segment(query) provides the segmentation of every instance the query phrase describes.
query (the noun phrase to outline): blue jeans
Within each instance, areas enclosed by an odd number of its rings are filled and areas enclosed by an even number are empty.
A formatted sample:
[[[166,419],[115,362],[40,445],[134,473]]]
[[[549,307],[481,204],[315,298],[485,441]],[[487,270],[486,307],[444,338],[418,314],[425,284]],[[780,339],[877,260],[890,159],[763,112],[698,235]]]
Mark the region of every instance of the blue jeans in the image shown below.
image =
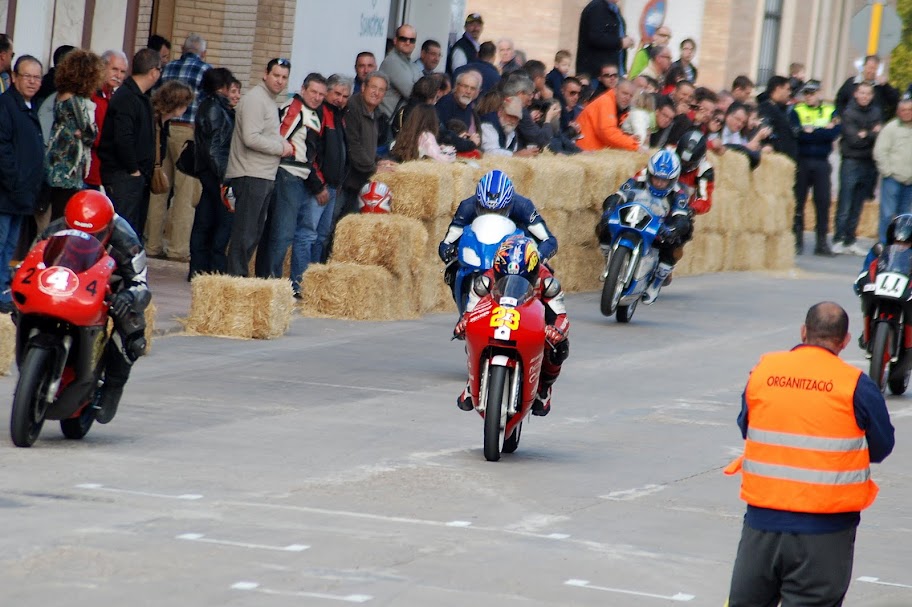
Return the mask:
[[[833,243],[844,242],[847,246],[856,243],[856,231],[865,198],[873,189],[877,176],[876,165],[872,159],[865,159],[843,158],[840,168],[840,183],[836,227]]]
[[[889,224],[895,216],[912,212],[912,184],[907,185],[885,175],[882,179],[882,187],[880,199],[880,211],[879,234],[880,242],[886,242],[886,231]]]
[[[331,224],[335,190],[330,191],[330,201],[325,205],[320,205],[317,201],[315,196],[309,195],[305,198],[299,209],[292,247],[291,270],[291,278],[293,287],[296,291],[300,289],[301,278],[311,262],[319,262],[322,254],[323,246],[320,239],[320,230],[321,224],[328,223],[324,228],[327,237]]]
[[[333,223],[334,211],[337,200],[337,188],[327,187],[327,191],[329,194],[329,200],[323,208],[323,213],[319,221],[317,228],[318,237],[311,250],[311,261],[318,263],[325,263],[324,255],[333,227]]]
[[[292,243],[300,210],[306,199],[311,197],[303,179],[292,174],[280,167],[277,173],[275,184],[275,206],[269,221],[268,250],[269,259],[270,277],[279,278],[283,275],[285,255]]]
[[[12,299],[10,291],[10,285],[12,276],[10,265],[19,237],[20,230],[24,216],[0,213],[0,303],[10,303]]]

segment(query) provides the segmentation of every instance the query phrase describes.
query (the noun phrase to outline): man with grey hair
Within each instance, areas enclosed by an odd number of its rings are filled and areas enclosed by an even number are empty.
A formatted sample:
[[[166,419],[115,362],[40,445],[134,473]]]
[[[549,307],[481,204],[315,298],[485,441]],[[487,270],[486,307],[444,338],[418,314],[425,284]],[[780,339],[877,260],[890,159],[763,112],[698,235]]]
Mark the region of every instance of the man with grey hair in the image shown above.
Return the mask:
[[[465,153],[477,150],[481,144],[481,123],[480,118],[475,108],[475,101],[479,94],[482,83],[482,77],[479,72],[470,69],[460,73],[456,78],[455,85],[453,91],[439,100],[435,107],[441,127],[439,138],[441,143],[453,145],[458,153]],[[466,136],[462,137],[447,127],[451,120],[457,120],[466,125]]]
[[[170,210],[167,203],[169,194],[151,195],[145,237],[147,255],[162,256],[181,261],[189,261],[189,243],[195,211],[194,205],[200,199],[201,187],[199,180],[175,170],[175,163],[187,141],[194,138],[194,121],[202,90],[201,86],[203,75],[211,66],[205,62],[207,44],[199,34],[191,33],[184,42],[180,59],[168,63],[163,69],[160,84],[173,80],[184,82],[196,93],[192,103],[181,117],[171,120],[166,154],[162,161],[162,167],[173,185],[173,197]],[[167,219],[170,219],[170,238],[166,246],[163,240]]]
[[[663,87],[665,83],[665,78],[673,60],[670,47],[659,45],[652,45],[648,51],[649,59],[647,66],[637,75],[648,77],[654,79]]]
[[[530,109],[533,99],[535,88],[534,83],[525,71],[520,70],[512,73],[507,77],[503,89],[504,98],[518,98],[523,108],[523,116],[516,130],[521,150],[514,155],[521,156],[538,154],[544,147],[548,146],[555,134],[552,124],[555,118],[559,117],[561,108],[559,103],[552,103],[544,114],[538,109],[533,113]]]
[[[111,49],[104,52],[101,57],[105,65],[105,79],[101,88],[96,91],[92,98],[95,105],[95,120],[97,127],[97,135],[91,151],[91,163],[89,172],[85,179],[85,183],[97,191],[102,186],[98,149],[101,139],[102,131],[110,99],[113,94],[123,83],[127,73],[128,65],[127,56],[122,50]]]
[[[339,195],[348,170],[348,152],[343,119],[353,87],[353,79],[339,74],[334,74],[327,79],[327,95],[323,105],[322,128],[320,143],[322,155],[320,167],[329,193],[329,200],[323,207],[316,224],[317,239],[312,244],[310,254],[313,262],[325,262],[336,208],[342,205]],[[295,233],[296,241],[301,230],[300,224]]]
[[[518,70],[522,67],[517,59],[514,42],[508,38],[502,38],[497,41],[498,64],[502,75],[505,77],[512,72]]]

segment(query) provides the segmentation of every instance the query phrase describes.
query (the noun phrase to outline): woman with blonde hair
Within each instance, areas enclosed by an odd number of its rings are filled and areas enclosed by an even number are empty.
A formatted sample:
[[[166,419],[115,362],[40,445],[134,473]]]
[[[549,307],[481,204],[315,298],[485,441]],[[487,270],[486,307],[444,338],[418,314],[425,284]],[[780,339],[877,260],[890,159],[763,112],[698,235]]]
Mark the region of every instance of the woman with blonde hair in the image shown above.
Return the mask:
[[[413,108],[398,135],[391,153],[394,159],[399,162],[405,162],[426,157],[442,162],[453,162],[455,158],[455,150],[450,146],[441,147],[436,140],[439,133],[439,120],[433,105],[422,104]]]
[[[97,89],[101,87],[105,76],[105,67],[101,57],[89,51],[78,49],[72,51],[57,65],[54,78],[57,94],[54,106],[54,120],[46,152],[47,165],[46,182],[49,187],[47,200],[51,209],[50,220],[63,216],[65,206],[71,196],[85,187],[84,182],[91,165],[91,150],[97,131],[94,116],[94,104],[90,99]]]
[[[154,91],[151,98],[153,109],[157,148],[155,152],[155,165],[162,165],[167,152],[167,142],[169,134],[169,120],[183,115],[194,99],[195,93],[186,83],[176,80],[169,80]],[[148,248],[160,250],[165,224],[167,209],[167,197],[151,196],[149,206],[143,210],[140,226],[145,226],[144,240]],[[169,182],[173,184],[173,174],[167,175]]]

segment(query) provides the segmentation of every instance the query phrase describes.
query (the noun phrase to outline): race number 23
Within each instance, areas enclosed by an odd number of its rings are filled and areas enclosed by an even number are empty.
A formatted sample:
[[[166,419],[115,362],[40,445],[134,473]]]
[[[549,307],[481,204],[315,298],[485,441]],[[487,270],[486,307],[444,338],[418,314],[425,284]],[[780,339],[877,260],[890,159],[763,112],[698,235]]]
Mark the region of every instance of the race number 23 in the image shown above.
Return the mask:
[[[519,328],[520,314],[517,310],[510,308],[498,307],[493,310],[490,322],[490,327],[506,327],[513,331]]]

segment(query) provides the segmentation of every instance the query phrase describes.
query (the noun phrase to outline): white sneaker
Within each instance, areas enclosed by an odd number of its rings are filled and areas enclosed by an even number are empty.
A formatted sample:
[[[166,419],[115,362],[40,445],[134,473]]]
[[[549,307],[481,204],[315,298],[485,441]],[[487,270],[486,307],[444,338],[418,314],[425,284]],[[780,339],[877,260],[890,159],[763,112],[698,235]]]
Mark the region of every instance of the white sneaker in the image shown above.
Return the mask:
[[[849,246],[846,250],[846,252],[856,256],[866,257],[869,251],[856,242]]]
[[[838,241],[833,243],[831,250],[834,254],[840,255],[841,254],[846,254],[848,251],[848,247],[842,242]]]

